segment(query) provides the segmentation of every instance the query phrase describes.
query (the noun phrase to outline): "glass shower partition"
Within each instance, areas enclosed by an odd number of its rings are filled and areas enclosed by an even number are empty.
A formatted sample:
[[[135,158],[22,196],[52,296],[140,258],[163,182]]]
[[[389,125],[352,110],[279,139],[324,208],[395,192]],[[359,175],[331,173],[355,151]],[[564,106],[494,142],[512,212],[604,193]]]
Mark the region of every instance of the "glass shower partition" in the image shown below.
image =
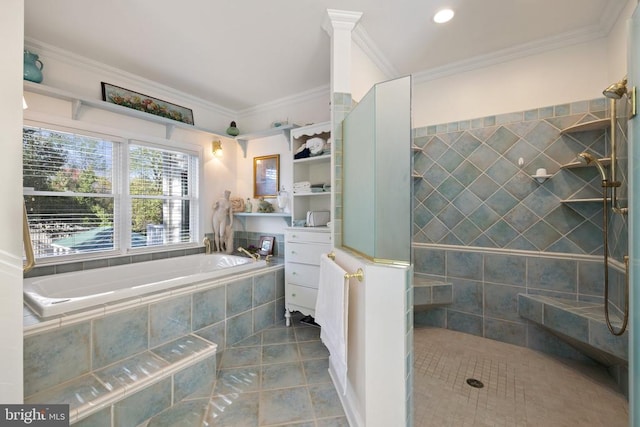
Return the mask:
[[[640,181],[640,150],[638,144],[640,140],[640,120],[638,116],[628,121],[629,175],[629,235],[630,275],[629,281],[630,303],[630,322],[629,363],[630,367],[628,380],[629,386],[630,426],[640,426],[640,290],[638,286],[640,279],[640,205],[638,201]],[[640,88],[640,54],[638,48],[640,44],[640,7],[636,7],[635,11],[630,21],[628,39],[628,87]]]
[[[410,264],[411,247],[411,77],[404,77],[375,85],[362,99],[343,121],[343,231],[342,246],[375,261]]]

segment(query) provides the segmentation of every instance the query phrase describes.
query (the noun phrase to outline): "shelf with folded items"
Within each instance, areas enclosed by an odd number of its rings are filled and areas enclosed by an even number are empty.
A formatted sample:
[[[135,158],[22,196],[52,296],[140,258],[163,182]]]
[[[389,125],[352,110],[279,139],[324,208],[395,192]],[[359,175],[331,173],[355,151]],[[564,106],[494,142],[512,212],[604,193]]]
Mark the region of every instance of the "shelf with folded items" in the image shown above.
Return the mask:
[[[292,207],[291,211],[292,217],[292,224],[305,224],[308,211],[330,211],[331,201],[331,187],[331,164],[330,123],[326,122],[298,128],[292,131],[291,135],[292,159],[292,171],[293,179],[290,187],[285,190],[290,191]],[[305,157],[295,159],[296,154]]]

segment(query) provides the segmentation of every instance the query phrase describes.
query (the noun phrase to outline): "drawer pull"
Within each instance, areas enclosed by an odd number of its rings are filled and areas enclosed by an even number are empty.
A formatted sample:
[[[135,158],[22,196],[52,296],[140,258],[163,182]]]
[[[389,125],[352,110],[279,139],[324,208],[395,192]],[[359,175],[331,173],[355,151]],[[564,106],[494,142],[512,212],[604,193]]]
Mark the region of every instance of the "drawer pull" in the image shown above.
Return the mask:
[[[291,294],[292,297],[296,297],[296,294],[294,293]]]
[[[293,271],[295,272],[292,272],[292,275],[297,275],[297,272]]]
[[[291,253],[292,254],[296,254],[296,252],[292,250]]]

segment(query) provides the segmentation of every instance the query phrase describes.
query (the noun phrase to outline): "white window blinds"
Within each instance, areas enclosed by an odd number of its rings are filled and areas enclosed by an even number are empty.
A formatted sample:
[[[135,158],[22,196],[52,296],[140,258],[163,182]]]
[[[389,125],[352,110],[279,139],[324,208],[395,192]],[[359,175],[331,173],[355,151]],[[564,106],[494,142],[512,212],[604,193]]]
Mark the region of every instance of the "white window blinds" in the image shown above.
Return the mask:
[[[197,186],[197,157],[184,153],[138,144],[130,144],[129,149],[129,184],[131,225],[132,235],[137,234],[145,236],[146,245],[167,245],[194,241],[194,230],[192,225],[195,221],[194,203]]]
[[[132,248],[145,248],[195,242],[197,211],[197,181],[199,160],[197,154],[165,149],[136,142],[127,144],[118,138],[71,131],[25,126],[23,134],[23,185],[30,229],[36,258],[63,256],[73,257],[96,252],[125,252]]]

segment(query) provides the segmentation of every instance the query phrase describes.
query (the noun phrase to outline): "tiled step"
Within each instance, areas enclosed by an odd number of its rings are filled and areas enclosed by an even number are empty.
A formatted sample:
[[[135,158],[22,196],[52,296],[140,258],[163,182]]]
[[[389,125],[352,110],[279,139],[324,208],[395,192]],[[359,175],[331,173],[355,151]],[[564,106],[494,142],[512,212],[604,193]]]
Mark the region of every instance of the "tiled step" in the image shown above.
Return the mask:
[[[416,275],[414,278],[414,309],[420,310],[453,303],[452,302],[452,284],[445,282],[433,279],[421,277]]]
[[[603,303],[584,302],[538,295],[518,294],[518,311],[520,316],[542,326],[589,356],[608,366],[624,364],[628,363],[628,331],[621,336],[611,334],[605,322]],[[617,331],[622,323],[614,314],[610,313],[613,326]]]
[[[102,419],[113,416],[113,423],[108,425],[137,425],[148,418],[171,406],[196,391],[214,385],[216,372],[216,345],[193,334],[189,334],[173,341],[64,383],[28,397],[25,403],[70,404],[70,424],[95,425],[92,416]]]

